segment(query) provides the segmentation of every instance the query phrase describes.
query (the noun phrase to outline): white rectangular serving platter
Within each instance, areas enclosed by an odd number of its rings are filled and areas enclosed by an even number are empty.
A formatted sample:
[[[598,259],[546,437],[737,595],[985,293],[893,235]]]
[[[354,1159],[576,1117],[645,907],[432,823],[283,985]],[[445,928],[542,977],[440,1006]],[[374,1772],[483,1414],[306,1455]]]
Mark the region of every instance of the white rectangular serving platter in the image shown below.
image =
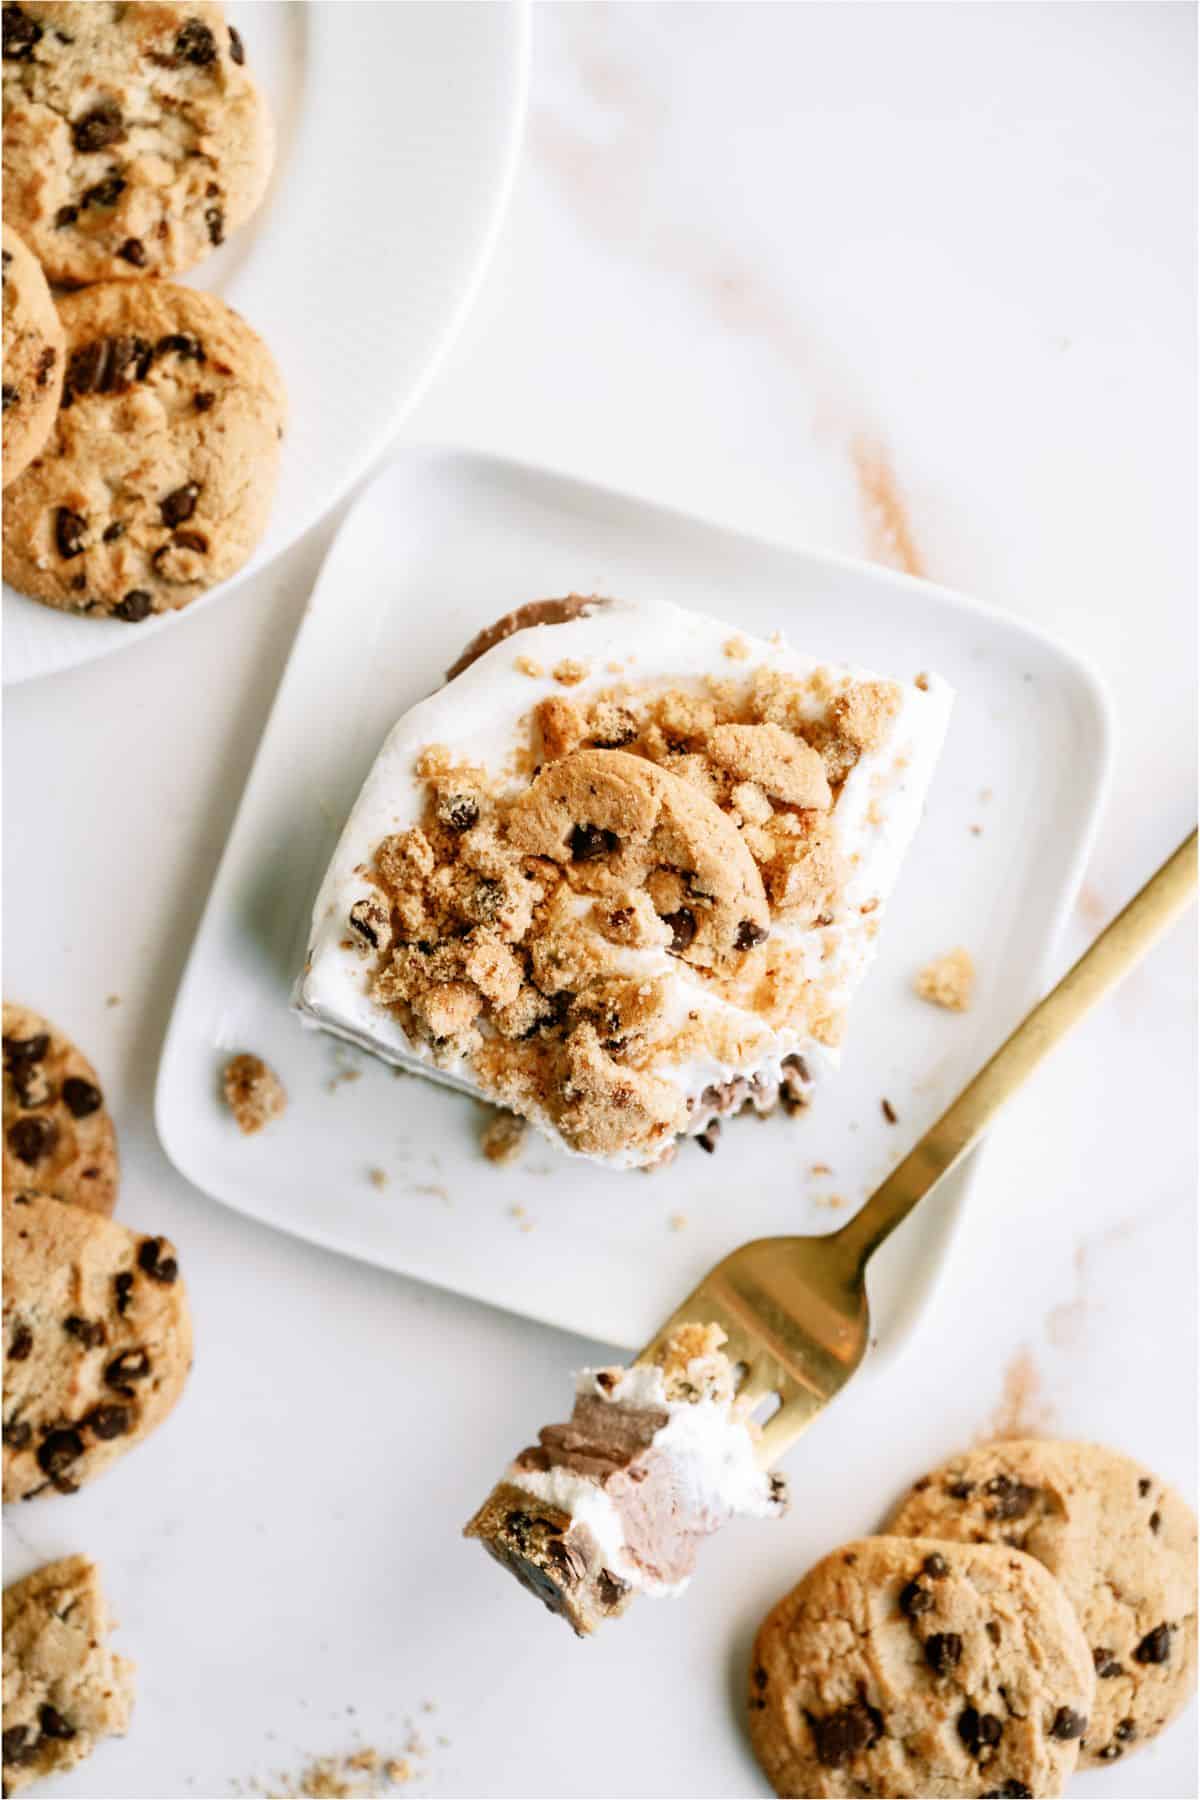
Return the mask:
[[[714,1261],[740,1241],[767,1233],[834,1230],[907,1150],[1040,992],[1053,943],[1075,892],[1105,784],[1110,732],[1104,697],[1086,667],[1025,625],[940,588],[873,566],[768,544],[632,498],[477,454],[436,449],[407,452],[386,466],[359,498],[331,549],[299,631],[188,962],[161,1059],[155,1107],[159,1134],[171,1161],[197,1186],[239,1211],[329,1248],[622,1347],[638,1347]],[[921,829],[885,921],[879,958],[853,1008],[842,1070],[800,1116],[729,1122],[715,1156],[685,1144],[671,1167],[651,1175],[591,1169],[537,1140],[507,1169],[486,1162],[478,1145],[485,1109],[302,1027],[288,1005],[304,957],[312,901],[345,816],[385,734],[403,710],[430,691],[475,630],[527,599],[572,591],[652,596],[715,614],[763,636],[778,630],[807,652],[906,679],[934,668],[959,692],[949,736]],[[878,1349],[894,1352],[929,1297],[968,1205],[969,1167],[928,1200],[881,1255],[871,1283]],[[287,1113],[254,1138],[242,1137],[220,1098],[220,1070],[239,1049],[265,1056],[289,1090]],[[962,943],[980,971],[973,1009],[952,1015],[917,1000],[911,980],[924,960]]]

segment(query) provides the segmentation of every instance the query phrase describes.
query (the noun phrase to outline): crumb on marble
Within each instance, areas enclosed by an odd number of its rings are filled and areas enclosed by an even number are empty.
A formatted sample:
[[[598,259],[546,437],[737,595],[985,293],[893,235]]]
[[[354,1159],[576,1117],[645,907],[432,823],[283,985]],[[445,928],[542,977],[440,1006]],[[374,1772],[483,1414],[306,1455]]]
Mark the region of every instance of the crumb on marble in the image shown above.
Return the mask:
[[[224,1071],[223,1088],[225,1099],[239,1127],[244,1134],[254,1134],[285,1111],[287,1100],[286,1092],[278,1077],[262,1059],[250,1053],[239,1053],[230,1060]]]
[[[381,1190],[387,1186],[390,1178],[387,1171],[379,1167],[373,1167],[368,1170],[368,1179],[374,1188]]]
[[[894,1107],[888,1098],[885,1097],[881,1099],[881,1110],[886,1121],[890,1124],[896,1124],[898,1121],[898,1115]]]
[[[969,1009],[972,999],[976,970],[970,954],[965,948],[959,947],[929,962],[918,973],[915,979],[915,990],[919,997],[946,1010],[963,1012]]]

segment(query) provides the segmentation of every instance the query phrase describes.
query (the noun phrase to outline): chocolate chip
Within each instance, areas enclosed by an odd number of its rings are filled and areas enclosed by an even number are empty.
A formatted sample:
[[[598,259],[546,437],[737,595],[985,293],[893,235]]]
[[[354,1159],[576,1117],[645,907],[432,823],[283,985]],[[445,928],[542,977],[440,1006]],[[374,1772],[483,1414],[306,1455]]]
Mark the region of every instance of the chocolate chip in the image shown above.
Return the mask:
[[[23,1322],[18,1322],[14,1328],[7,1353],[8,1360],[23,1361],[28,1359],[33,1347],[33,1337],[31,1329]]]
[[[4,1444],[11,1448],[18,1449],[25,1449],[32,1439],[32,1428],[28,1421],[15,1420],[4,1425],[2,1435]]]
[[[33,1167],[54,1148],[58,1138],[58,1130],[52,1120],[39,1115],[32,1115],[17,1119],[7,1132],[7,1142],[14,1155],[27,1166]]]
[[[606,1569],[602,1569],[597,1581],[597,1594],[602,1604],[609,1608],[615,1607],[628,1591],[628,1585]]]
[[[188,18],[176,36],[173,48],[175,57],[200,67],[209,65],[216,59],[218,52],[215,38],[211,29],[198,18]]]
[[[695,916],[691,910],[682,906],[676,912],[664,916],[664,921],[672,930],[672,939],[670,948],[673,953],[681,954],[687,950],[694,940],[697,928]]]
[[[756,1666],[753,1671],[753,1679],[757,1688],[764,1691],[768,1684],[768,1674],[765,1668],[761,1666]]]
[[[79,207],[67,204],[60,207],[55,214],[55,229],[62,229],[75,223],[79,215]]]
[[[1140,1497],[1145,1497],[1149,1494],[1152,1484],[1150,1479],[1144,1477],[1138,1479],[1138,1493]]]
[[[871,1748],[882,1734],[882,1714],[861,1700],[822,1718],[805,1713],[813,1735],[818,1763],[827,1768],[841,1768],[863,1750]]]
[[[173,528],[183,523],[192,517],[195,511],[200,489],[196,482],[189,481],[167,495],[160,503],[160,511],[163,524],[169,528]]]
[[[591,825],[576,825],[572,830],[569,841],[572,859],[577,862],[591,861],[616,852],[619,848],[619,839],[614,832]]]
[[[92,186],[83,193],[81,203],[84,208],[97,207],[105,208],[114,206],[127,185],[125,180],[114,172],[100,182]]]
[[[151,1371],[150,1359],[145,1349],[134,1349],[122,1353],[111,1361],[104,1370],[104,1379],[109,1386],[132,1397],[130,1383],[147,1377]]]
[[[886,1097],[881,1100],[881,1110],[886,1121],[891,1124],[896,1124],[898,1121],[898,1116],[891,1102]]]
[[[76,1730],[53,1705],[44,1702],[39,1711],[39,1719],[42,1735],[48,1738],[65,1741],[75,1737]]]
[[[1088,1720],[1085,1716],[1066,1706],[1061,1706],[1057,1710],[1050,1729],[1051,1737],[1065,1741],[1081,1738],[1087,1729]]]
[[[960,1501],[967,1501],[974,1491],[975,1484],[970,1481],[959,1479],[949,1483],[946,1490],[949,1496]]]
[[[87,1117],[101,1108],[103,1101],[101,1091],[93,1084],[81,1078],[72,1076],[63,1081],[62,1097],[68,1109],[76,1119]]]
[[[768,935],[767,930],[757,924],[752,920],[746,919],[739,922],[735,942],[736,949],[745,951],[765,941]]]
[[[36,1750],[37,1739],[32,1734],[32,1727],[17,1724],[4,1730],[0,1742],[4,1764],[11,1765],[27,1764],[33,1760]],[[4,10],[6,28],[8,12],[20,9],[6,6]],[[5,56],[9,55],[6,35]]]
[[[63,1329],[82,1343],[87,1348],[97,1347],[107,1341],[107,1331],[102,1321],[95,1321],[73,1314],[63,1320]]]
[[[76,150],[87,155],[124,141],[126,135],[122,113],[115,101],[107,98],[72,124],[72,140]]]
[[[112,609],[114,616],[126,622],[141,622],[153,611],[153,598],[150,592],[146,590],[135,589],[127,592],[120,601],[116,603]]]
[[[66,561],[83,553],[83,541],[87,527],[85,518],[69,508],[58,507],[55,520],[55,541],[59,556]]]
[[[207,554],[209,547],[208,539],[202,533],[190,530],[175,532],[172,542],[174,546],[191,550],[199,554]],[[161,555],[161,551],[156,554],[156,558]]]
[[[8,384],[4,384],[2,390],[2,402],[4,411],[18,402],[21,396],[18,389]]]
[[[986,1791],[983,1800],[1034,1800],[1032,1789],[1015,1779],[1010,1779],[1005,1782],[1004,1787]]]
[[[1119,1723],[1115,1729],[1114,1736],[1116,1740],[1124,1743],[1134,1740],[1137,1736],[1137,1726],[1135,1720],[1131,1718],[1126,1718]]]
[[[76,592],[82,592],[86,591],[87,585],[86,575],[80,574],[72,577],[69,584],[71,589]]]
[[[993,1644],[998,1645],[1001,1641],[1001,1628],[998,1622],[994,1620],[988,1620],[985,1625],[985,1629],[989,1639]]]
[[[37,366],[35,377],[35,384],[40,388],[44,387],[57,360],[57,352],[54,347],[48,346],[41,353]]]
[[[925,1558],[922,1566],[924,1573],[934,1579],[943,1579],[949,1574],[949,1566],[945,1558],[939,1553],[932,1553]]]
[[[912,1620],[933,1609],[935,1603],[933,1595],[917,1580],[911,1580],[901,1591],[899,1598],[899,1607],[902,1614]]]
[[[560,1537],[552,1541],[547,1548],[547,1558],[558,1566],[564,1579],[572,1585],[576,1585],[586,1572],[586,1561],[579,1549]]]
[[[131,1427],[132,1413],[128,1407],[113,1403],[96,1405],[80,1422],[99,1439],[108,1441],[127,1433]]]
[[[1156,1510],[1151,1514],[1148,1522],[1150,1531],[1155,1534],[1159,1533],[1162,1521],[1160,1513]]]
[[[145,247],[141,240],[131,236],[118,249],[116,253],[119,257],[135,267],[141,268],[145,266],[147,259]]]
[[[1119,1759],[1123,1754],[1123,1748],[1117,1744],[1111,1742],[1098,1752],[1098,1760],[1111,1761]]]
[[[1170,1627],[1164,1622],[1145,1635],[1133,1652],[1134,1660],[1141,1664],[1163,1664],[1169,1660],[1171,1648]]]
[[[2,25],[3,59],[17,61],[31,61],[33,48],[43,37],[43,27],[17,4],[5,4],[3,8]],[[9,1760],[7,1747],[4,1760]],[[8,1736],[6,1732],[5,1737],[6,1745]]]
[[[42,1032],[25,1039],[6,1037],[2,1040],[5,1063],[10,1069],[16,1066],[41,1062],[48,1052],[50,1043],[49,1034]]]
[[[43,1472],[53,1478],[62,1475],[84,1453],[85,1445],[78,1431],[73,1428],[62,1428],[53,1431],[43,1440],[36,1453],[37,1461]]]
[[[243,41],[237,29],[231,26],[228,29],[230,58],[236,64],[241,65],[245,64],[245,51]]]
[[[983,1747],[992,1747],[999,1743],[1003,1730],[1003,1723],[995,1714],[980,1714],[975,1707],[967,1707],[960,1715],[957,1722],[958,1735],[970,1753],[978,1758]]]
[[[944,1675],[959,1664],[963,1650],[963,1641],[961,1635],[954,1633],[936,1633],[925,1639],[923,1648],[926,1662],[932,1671],[939,1676]]]
[[[138,1249],[137,1260],[139,1266],[151,1279],[164,1285],[173,1285],[178,1276],[178,1265],[175,1256],[163,1253],[167,1247],[164,1238],[148,1238],[142,1242]]]
[[[697,1134],[696,1140],[700,1147],[709,1154],[715,1153],[721,1134],[721,1123],[718,1118],[710,1121],[703,1131]]]
[[[69,360],[64,382],[63,405],[69,405],[74,397],[85,395],[97,389],[102,378],[107,358],[107,345],[105,340],[95,340],[80,347],[73,352]]]
[[[154,355],[160,356],[172,353],[179,355],[183,360],[193,360],[203,363],[206,359],[206,354],[199,340],[190,333],[172,333],[160,337],[154,348]]]
[[[115,521],[104,530],[101,541],[108,543],[118,541],[124,534],[126,528],[123,522]]]
[[[1111,1679],[1124,1674],[1123,1665],[1115,1658],[1112,1649],[1105,1647],[1101,1647],[1093,1649],[1093,1659],[1096,1672],[1100,1679]]]
[[[201,391],[194,394],[193,403],[195,410],[202,413],[209,411],[215,403],[216,395],[210,391]]]
[[[986,1517],[995,1520],[1007,1520],[1022,1517],[1029,1511],[1036,1498],[1037,1490],[1004,1474],[998,1474],[984,1484],[984,1492],[993,1498],[996,1503],[986,1509]]]
[[[134,1278],[131,1271],[123,1271],[116,1274],[114,1278],[115,1304],[118,1314],[124,1317],[130,1303]]]
[[[224,242],[225,232],[225,217],[223,209],[217,205],[207,209],[205,213],[205,221],[211,245],[218,246]]]
[[[479,808],[477,803],[470,795],[456,794],[447,797],[438,808],[438,815],[444,823],[457,832],[464,832],[470,829],[479,821]]]

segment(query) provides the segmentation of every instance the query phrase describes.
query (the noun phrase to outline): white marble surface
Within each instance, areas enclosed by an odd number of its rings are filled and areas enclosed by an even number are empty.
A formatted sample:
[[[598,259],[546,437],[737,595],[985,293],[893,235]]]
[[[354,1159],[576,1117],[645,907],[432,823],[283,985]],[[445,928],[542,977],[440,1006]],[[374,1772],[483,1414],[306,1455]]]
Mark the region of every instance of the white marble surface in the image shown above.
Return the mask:
[[[124,1218],[177,1240],[194,1295],[200,1353],[185,1404],[159,1436],[80,1497],[36,1502],[5,1521],[6,1575],[79,1547],[100,1558],[141,1676],[134,1732],[47,1793],[100,1797],[277,1793],[310,1754],[403,1743],[410,1716],[429,1745],[409,1793],[439,1796],[751,1796],[764,1791],[738,1723],[747,1640],[762,1609],[838,1537],[866,1530],[923,1464],[998,1426],[1040,1427],[1120,1445],[1195,1492],[1194,925],[1184,925],[1055,1060],[994,1133],[952,1274],[906,1356],[856,1385],[791,1458],[797,1503],[785,1524],[731,1527],[683,1603],[650,1605],[594,1643],[580,1646],[455,1533],[503,1458],[561,1404],[567,1371],[594,1347],[304,1247],[229,1215],[175,1175],[156,1146],[150,1109],[156,1057],[184,956],[331,521],[247,591],[111,661],[8,694],[5,723],[5,984],[69,1028],[100,1064],[122,1137]],[[1037,621],[1092,659],[1111,687],[1120,735],[1112,797],[1061,960],[1078,951],[1194,820],[1193,21],[1188,5],[901,5],[546,6],[537,11],[532,114],[512,213],[476,312],[404,439],[462,441],[556,465],[786,539],[898,559]],[[1150,1750],[1076,1784],[1080,1795],[1185,1797],[1197,1793],[1194,1713]]]

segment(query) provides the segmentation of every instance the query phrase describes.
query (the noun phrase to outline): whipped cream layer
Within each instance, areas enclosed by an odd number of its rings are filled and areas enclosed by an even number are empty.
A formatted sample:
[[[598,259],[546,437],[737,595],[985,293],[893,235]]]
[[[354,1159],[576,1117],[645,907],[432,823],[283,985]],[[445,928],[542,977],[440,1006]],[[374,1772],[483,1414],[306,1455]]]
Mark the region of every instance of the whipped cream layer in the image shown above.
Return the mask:
[[[893,683],[861,669],[816,663],[782,642],[748,637],[717,621],[666,604],[612,600],[563,623],[528,627],[494,645],[446,686],[411,709],[389,734],[346,824],[315,904],[308,962],[295,1001],[305,1021],[335,1033],[412,1072],[519,1111],[559,1147],[615,1167],[645,1166],[661,1159],[681,1133],[703,1133],[710,1120],[747,1100],[767,1111],[782,1082],[807,1082],[837,1065],[845,1011],[871,960],[883,910],[916,827],[949,717],[951,690],[933,675]],[[497,1081],[479,1048],[459,1054],[453,1041],[416,1031],[408,1008],[382,1002],[374,991],[380,964],[349,923],[355,910],[381,903],[376,858],[384,841],[415,831],[428,817],[429,787],[417,768],[430,746],[441,746],[453,764],[486,771],[497,794],[515,797],[531,786],[530,723],[541,703],[560,700],[578,711],[611,698],[636,712],[663,694],[691,696],[700,703],[717,682],[727,688],[776,680],[810,686],[813,698],[794,702],[820,728],[822,697],[887,688],[886,719],[838,778],[820,824],[841,871],[836,893],[816,920],[769,900],[768,947],[752,954],[786,961],[788,980],[805,1001],[793,1011],[763,1005],[752,984],[714,978],[714,969],[694,967],[672,942],[596,943],[605,974],[655,993],[655,1038],[639,1067],[653,1085],[660,1123],[628,1143],[572,1135],[539,1096]],[[592,899],[586,892],[559,897],[585,933]],[[747,843],[755,838],[750,819],[726,808]],[[496,1041],[486,1019],[474,1036]]]

